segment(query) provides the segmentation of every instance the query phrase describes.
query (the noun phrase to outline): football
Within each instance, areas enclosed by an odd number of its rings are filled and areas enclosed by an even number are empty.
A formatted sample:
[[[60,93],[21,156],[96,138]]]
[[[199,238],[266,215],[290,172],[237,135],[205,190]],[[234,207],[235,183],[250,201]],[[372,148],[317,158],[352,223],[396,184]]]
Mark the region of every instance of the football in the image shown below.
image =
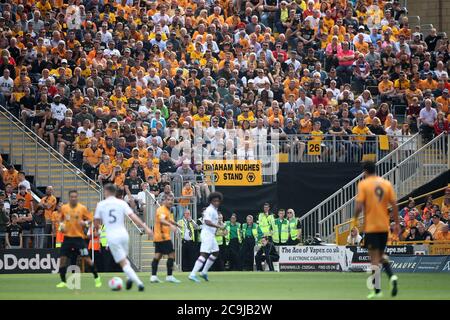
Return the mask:
[[[119,277],[114,277],[109,280],[108,284],[111,290],[116,291],[120,291],[123,287],[123,282],[121,278]]]

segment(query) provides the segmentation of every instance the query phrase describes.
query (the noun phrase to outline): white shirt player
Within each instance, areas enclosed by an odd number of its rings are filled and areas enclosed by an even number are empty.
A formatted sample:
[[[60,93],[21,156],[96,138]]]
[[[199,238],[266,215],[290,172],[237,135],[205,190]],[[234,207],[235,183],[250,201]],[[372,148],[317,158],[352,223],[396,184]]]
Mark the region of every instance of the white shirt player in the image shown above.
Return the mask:
[[[133,211],[126,202],[113,196],[111,196],[98,203],[95,213],[95,219],[101,219],[106,229],[107,240],[109,240],[128,233],[125,227],[125,215],[131,215]]]
[[[214,224],[218,224],[218,212],[216,208],[211,204],[204,210],[203,215],[203,221],[208,220]],[[203,222],[201,234],[202,239],[205,236],[215,236],[217,228],[209,226],[204,223]]]

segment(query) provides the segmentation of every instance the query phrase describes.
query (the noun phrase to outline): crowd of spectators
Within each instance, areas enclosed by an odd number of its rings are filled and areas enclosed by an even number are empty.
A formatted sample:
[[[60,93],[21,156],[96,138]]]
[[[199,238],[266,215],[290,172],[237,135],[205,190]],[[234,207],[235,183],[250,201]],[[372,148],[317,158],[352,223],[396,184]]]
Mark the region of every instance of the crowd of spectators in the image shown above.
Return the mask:
[[[97,0],[40,0],[35,2],[11,1],[1,4],[0,31],[0,103],[14,113],[27,125],[92,178],[102,183],[117,180],[133,166],[133,159],[138,160],[142,171],[151,159],[156,171],[167,150],[170,164],[164,170],[174,172],[188,159],[191,170],[207,156],[231,159],[252,159],[258,156],[254,149],[264,141],[290,141],[282,148],[294,148],[301,162],[307,139],[326,140],[328,135],[345,142],[336,146],[355,156],[350,161],[360,161],[362,153],[371,153],[363,146],[367,135],[408,135],[421,129],[426,140],[448,129],[449,82],[448,77],[448,37],[433,29],[425,36],[418,27],[410,27],[405,9],[397,1],[371,0],[254,0],[250,1],[210,0],[107,1]],[[323,142],[321,151],[326,154],[330,146]],[[403,105],[407,111],[399,116],[398,107]],[[391,140],[394,148],[399,141]],[[350,139],[350,134],[362,136]],[[303,133],[306,137],[293,137]]]
[[[432,240],[445,241],[450,240],[449,225],[450,193],[450,188],[446,188],[443,203],[436,203],[430,196],[422,206],[417,207],[414,200],[410,199],[407,206],[400,211],[401,219],[401,231],[398,236],[398,241],[413,241]]]
[[[394,234],[394,222],[392,224],[388,240],[388,245],[394,245],[400,241],[414,241],[418,242],[427,241],[450,241],[449,225],[450,201],[450,186],[445,191],[444,197],[441,203],[433,200],[432,196],[428,196],[424,204],[418,206],[413,197],[409,199],[406,206],[400,210],[399,214],[400,226],[399,234]],[[347,244],[352,245],[358,245],[363,241],[363,237],[359,232],[358,227],[353,227],[347,239]]]
[[[0,248],[34,248],[38,249],[47,246],[52,247],[52,243],[51,239],[46,239],[45,233],[50,234],[53,226],[52,215],[56,207],[50,209],[46,204],[46,197],[42,198],[41,202],[37,203],[33,197],[31,191],[31,183],[27,180],[25,172],[17,170],[13,165],[7,164],[4,165],[2,157],[0,155]]]

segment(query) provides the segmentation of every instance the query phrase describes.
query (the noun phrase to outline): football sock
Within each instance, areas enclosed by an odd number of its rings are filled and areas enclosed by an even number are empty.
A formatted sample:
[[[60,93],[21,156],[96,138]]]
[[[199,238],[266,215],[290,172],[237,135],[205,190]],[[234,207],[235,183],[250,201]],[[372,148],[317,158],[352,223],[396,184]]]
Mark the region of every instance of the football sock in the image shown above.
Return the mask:
[[[206,259],[202,256],[198,256],[200,257],[198,258],[191,273],[192,276],[196,276],[195,275],[202,267],[205,262]]]
[[[138,285],[142,285],[143,284],[141,280],[139,278],[135,272],[132,268],[130,264],[128,262],[123,268],[123,272],[127,275],[128,279],[129,279]]]
[[[67,267],[61,267],[59,268],[59,272],[61,280],[61,281],[65,283],[66,281],[66,277]]]
[[[152,276],[156,276],[157,274],[157,272],[159,261],[155,259],[153,259],[152,263],[151,267],[152,265]]]
[[[96,279],[98,278],[98,274],[96,265],[94,263],[91,267],[91,271],[94,276],[95,280]]]
[[[383,259],[382,264],[383,267],[385,271],[389,278],[391,278],[393,275],[392,269],[388,259]]]
[[[204,267],[202,272],[205,274],[207,273],[210,268],[214,263],[216,261],[217,257],[213,255],[210,255],[207,260]]]
[[[168,258],[167,263],[167,274],[168,276],[172,276],[174,263],[174,259],[172,258]]]
[[[375,292],[378,293],[381,291],[381,282],[380,271],[380,267],[377,265],[372,265],[373,284],[374,286]]]

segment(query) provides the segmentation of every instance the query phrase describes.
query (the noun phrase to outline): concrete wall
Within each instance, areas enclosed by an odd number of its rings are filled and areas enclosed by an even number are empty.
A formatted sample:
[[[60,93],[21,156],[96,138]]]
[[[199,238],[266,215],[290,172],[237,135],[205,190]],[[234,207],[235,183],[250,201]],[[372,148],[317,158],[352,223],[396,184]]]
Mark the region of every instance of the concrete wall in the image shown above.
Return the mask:
[[[443,31],[450,33],[450,0],[407,0],[408,16],[420,16],[421,22],[420,20],[421,25],[426,24],[432,24],[436,28],[438,32]],[[416,22],[410,21],[414,24]]]

